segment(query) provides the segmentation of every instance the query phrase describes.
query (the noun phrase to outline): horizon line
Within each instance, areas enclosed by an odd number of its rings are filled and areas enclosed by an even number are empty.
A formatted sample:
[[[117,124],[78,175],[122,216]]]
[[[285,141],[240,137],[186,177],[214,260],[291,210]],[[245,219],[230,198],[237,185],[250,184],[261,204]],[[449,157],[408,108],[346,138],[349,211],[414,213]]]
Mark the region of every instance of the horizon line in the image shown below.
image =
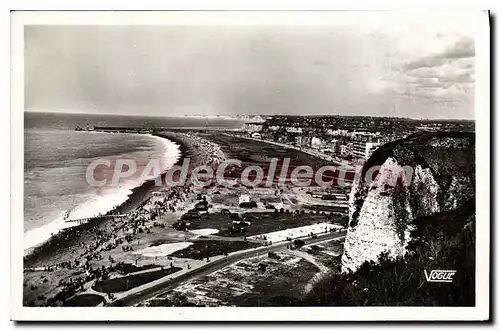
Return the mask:
[[[315,117],[320,116],[343,117],[369,117],[384,118],[403,119],[427,121],[439,120],[446,121],[475,121],[475,118],[472,119],[468,118],[424,118],[406,117],[382,115],[352,115],[330,114],[308,114],[304,115],[294,114],[215,114],[190,114],[168,115],[152,115],[140,113],[138,114],[128,114],[106,113],[70,112],[61,111],[39,110],[26,110],[25,108],[24,113],[44,113],[57,114],[80,115],[93,115],[116,116],[126,116],[130,117],[134,116],[139,117],[168,118],[197,117],[225,117],[248,116],[255,116],[268,117],[272,116],[295,117]]]

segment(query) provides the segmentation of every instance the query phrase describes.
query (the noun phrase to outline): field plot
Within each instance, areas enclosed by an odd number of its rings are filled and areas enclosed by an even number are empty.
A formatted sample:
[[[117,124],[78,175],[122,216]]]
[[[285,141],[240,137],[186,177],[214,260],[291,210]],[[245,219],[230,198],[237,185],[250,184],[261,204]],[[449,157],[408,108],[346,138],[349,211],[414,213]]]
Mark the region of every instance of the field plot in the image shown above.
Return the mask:
[[[183,250],[193,244],[192,242],[186,242],[164,243],[160,245],[158,241],[154,246],[151,246],[137,252],[137,253],[147,257],[167,256],[179,250]]]
[[[70,273],[63,269],[56,269],[52,271],[24,271],[24,287],[23,304],[27,306],[35,306],[41,302],[40,297],[41,296],[48,298],[55,296],[58,291],[58,284],[59,280],[68,282],[72,278],[83,276],[82,270],[75,270]]]
[[[318,262],[324,265],[329,268],[333,272],[340,272],[341,266],[341,258],[343,251],[343,247],[344,243],[343,240],[333,240],[328,242],[320,244],[314,245],[310,245],[299,250],[305,252],[314,257],[314,259]]]
[[[104,298],[102,296],[94,294],[82,294],[80,295],[74,296],[74,297],[66,301],[63,306],[66,307],[94,307],[98,305],[103,302],[104,302]]]
[[[303,208],[312,211],[316,211],[329,212],[333,213],[334,212],[340,213],[341,212],[345,212],[346,208],[345,206],[331,206],[325,205],[315,204],[313,205],[304,205]],[[346,221],[348,219],[347,215],[346,217]]]
[[[279,256],[286,260],[278,264],[274,264],[273,261],[266,261],[260,262],[258,271],[254,270],[254,265],[247,266],[253,269],[255,274],[262,273],[262,266],[266,266],[266,270],[254,284],[251,292],[247,292],[233,298],[231,304],[239,306],[287,306],[292,305],[301,298],[305,290],[307,284],[319,270],[316,266],[305,260],[297,257]]]
[[[313,264],[300,257],[286,253],[290,251],[281,252],[241,261],[233,265],[224,268],[219,271],[184,284],[171,291],[160,298],[149,300],[148,305],[155,306],[170,306],[182,303],[182,305],[215,306],[290,306],[299,300],[304,294],[305,289],[310,280],[318,273],[319,269]]]
[[[229,191],[226,193],[227,192],[217,194],[213,194],[211,198],[212,203],[217,204],[222,204],[225,206],[237,207],[239,203],[239,194],[234,192]],[[220,190],[218,190],[214,192],[220,192]]]
[[[217,134],[212,134],[207,136],[208,139],[218,144],[228,157],[242,161],[242,168],[248,165],[261,165],[270,162],[272,158],[277,158],[281,160],[285,158],[290,158],[290,164],[309,165],[314,169],[318,169],[323,166],[330,165],[330,163],[321,159],[299,151],[292,149],[259,141],[236,137]]]
[[[228,254],[232,252],[253,248],[261,246],[260,244],[246,241],[229,241],[207,240],[199,240],[193,242],[193,244],[188,247],[170,254],[170,256],[182,258],[199,259],[199,260],[215,256]]]
[[[336,231],[343,229],[343,226],[326,223],[318,223],[316,224],[310,225],[282,230],[272,232],[264,234],[257,235],[249,237],[249,239],[264,240],[273,243],[309,236]]]
[[[119,263],[114,269],[114,271],[116,271],[121,274],[124,275],[131,273],[137,272],[160,267],[160,265],[148,264],[149,265],[138,266],[128,263]]]
[[[208,228],[213,229],[219,230],[218,235],[222,235],[231,227],[233,220],[228,216],[222,215],[219,213],[211,213],[206,215],[202,218],[196,219],[191,220],[190,223],[189,230],[200,230]]]
[[[115,278],[96,282],[92,289],[98,292],[105,293],[114,293],[126,291],[161,278],[178,271],[183,269],[176,267],[171,267],[160,270],[131,275],[123,277]]]
[[[330,220],[329,215],[311,214],[304,214],[304,215],[292,213],[266,212],[249,212],[240,215],[240,220],[247,223],[247,225],[237,227],[237,230],[233,226],[235,220],[229,216],[218,214],[209,214],[206,219],[192,220],[190,229],[214,228],[219,230],[218,236],[237,236],[239,237],[256,235],[309,225],[326,222]]]

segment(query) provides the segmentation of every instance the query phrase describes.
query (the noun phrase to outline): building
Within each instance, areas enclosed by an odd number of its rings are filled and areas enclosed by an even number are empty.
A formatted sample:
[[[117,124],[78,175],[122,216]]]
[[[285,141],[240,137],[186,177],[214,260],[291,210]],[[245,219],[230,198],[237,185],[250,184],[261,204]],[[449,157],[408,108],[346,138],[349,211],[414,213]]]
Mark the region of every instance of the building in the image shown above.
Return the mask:
[[[366,159],[368,159],[372,154],[380,145],[380,143],[378,139],[374,139],[370,141],[361,141],[357,140],[352,143],[352,154],[356,157]]]
[[[258,115],[257,115],[252,118],[252,119],[254,123],[261,123],[265,122],[265,120],[262,116]]]
[[[325,197],[325,193],[320,191],[314,191],[312,192],[311,193],[311,197],[314,198],[323,198],[324,195]]]
[[[326,132],[327,135],[334,136],[347,136],[348,134],[348,130],[343,130],[339,129],[335,130],[331,129],[328,129]]]
[[[261,139],[261,134],[257,132],[255,132],[251,134],[251,136],[252,138]]]
[[[351,155],[353,150],[353,143],[345,143],[341,145],[340,146],[340,154],[343,156]]]
[[[239,204],[244,203],[249,203],[250,201],[250,195],[240,195],[239,198]]]
[[[311,144],[312,138],[308,136],[296,136],[295,139],[296,145],[301,146],[310,146]]]
[[[252,123],[245,123],[245,130],[250,133],[253,132],[258,132],[262,131],[263,125],[262,123],[250,122]]]
[[[368,142],[366,141],[371,141],[380,137],[380,132],[375,132],[377,133],[372,132],[360,131],[354,131],[349,134],[350,138],[356,141],[363,141]]]
[[[322,140],[320,138],[316,137],[312,137],[311,142],[311,148],[316,149],[320,149],[323,144]]]
[[[332,139],[328,144],[327,142],[327,146],[324,146],[324,149],[327,149],[329,153],[334,154],[338,154],[340,150],[340,141],[337,139]]]
[[[303,137],[299,135],[300,136],[296,136],[295,139],[295,145],[300,146],[302,145],[302,139]]]
[[[303,133],[303,129],[300,127],[288,126],[290,127],[286,127],[286,131],[290,133]]]
[[[277,125],[273,125],[268,127],[270,131],[278,131],[280,128],[281,127]]]
[[[353,141],[352,144],[352,149],[351,154],[356,157],[364,159],[368,159],[371,155],[381,144],[380,137],[380,132],[375,132],[355,131],[350,134]]]
[[[383,144],[381,142],[378,142],[374,143],[367,143],[367,147],[365,155],[365,159],[368,159],[378,148],[378,147]]]

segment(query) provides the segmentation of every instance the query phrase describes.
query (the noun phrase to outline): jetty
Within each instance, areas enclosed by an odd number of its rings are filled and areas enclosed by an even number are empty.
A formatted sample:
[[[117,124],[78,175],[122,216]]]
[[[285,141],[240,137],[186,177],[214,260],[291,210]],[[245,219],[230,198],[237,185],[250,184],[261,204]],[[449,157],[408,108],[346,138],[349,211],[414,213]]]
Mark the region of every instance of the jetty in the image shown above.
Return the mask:
[[[100,126],[95,126],[93,130],[98,132],[115,133],[132,133],[145,134],[149,134],[153,133],[156,128],[150,127],[120,127],[104,126],[106,127]]]
[[[107,215],[97,216],[93,217],[76,219],[67,220],[64,222],[69,223],[78,223],[78,225],[80,225],[92,220],[97,219],[103,219],[118,218],[122,219],[128,216],[128,214],[116,214],[112,215]]]

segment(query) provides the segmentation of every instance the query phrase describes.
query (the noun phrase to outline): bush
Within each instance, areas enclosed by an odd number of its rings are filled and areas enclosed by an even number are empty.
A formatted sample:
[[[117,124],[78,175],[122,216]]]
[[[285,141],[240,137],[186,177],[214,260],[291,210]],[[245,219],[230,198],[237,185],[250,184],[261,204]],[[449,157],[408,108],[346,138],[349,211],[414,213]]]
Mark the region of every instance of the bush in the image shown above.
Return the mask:
[[[100,281],[96,282],[92,289],[98,292],[107,293],[114,293],[126,291],[136,287],[150,282],[156,280],[173,273],[183,269],[176,267],[171,268],[143,273],[117,278]]]
[[[293,241],[294,246],[298,248],[302,247],[306,244],[305,243],[304,241],[300,239],[297,239]]]
[[[413,239],[408,248],[410,254],[395,260],[391,260],[385,255],[380,255],[378,263],[366,262],[354,273],[333,275],[319,282],[300,305],[323,306],[475,306],[475,223],[474,206],[469,205],[461,209],[418,219],[416,223],[416,229],[412,234]],[[424,269],[428,272],[434,269],[457,270],[452,283],[434,283],[425,281]]]
[[[98,305],[103,302],[104,302],[104,298],[102,296],[94,294],[82,294],[74,297],[66,301],[63,306],[68,307],[94,307]]]
[[[239,207],[242,208],[255,208],[257,207],[257,203],[255,201],[251,201],[249,202],[243,202],[239,204]]]

